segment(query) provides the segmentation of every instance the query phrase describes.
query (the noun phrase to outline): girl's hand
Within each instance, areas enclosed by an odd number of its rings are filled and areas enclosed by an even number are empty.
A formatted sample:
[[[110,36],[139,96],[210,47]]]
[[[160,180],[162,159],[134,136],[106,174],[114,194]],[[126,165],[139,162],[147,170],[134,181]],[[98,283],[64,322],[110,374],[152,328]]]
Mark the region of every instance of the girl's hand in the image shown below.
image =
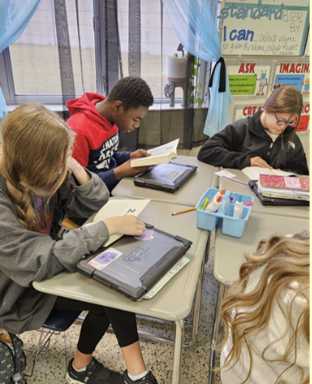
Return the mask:
[[[115,234],[122,234],[136,236],[141,236],[145,229],[145,225],[140,219],[135,216],[131,215],[126,215],[122,216],[118,216],[110,218],[103,220],[107,227],[110,235],[111,236]]]
[[[85,170],[72,156],[68,156],[67,163],[67,169],[71,171],[80,185],[86,184],[90,179],[90,177],[88,173]]]
[[[272,169],[272,167],[264,160],[260,157],[259,156],[251,158],[250,163],[251,166],[255,166],[265,168]]]

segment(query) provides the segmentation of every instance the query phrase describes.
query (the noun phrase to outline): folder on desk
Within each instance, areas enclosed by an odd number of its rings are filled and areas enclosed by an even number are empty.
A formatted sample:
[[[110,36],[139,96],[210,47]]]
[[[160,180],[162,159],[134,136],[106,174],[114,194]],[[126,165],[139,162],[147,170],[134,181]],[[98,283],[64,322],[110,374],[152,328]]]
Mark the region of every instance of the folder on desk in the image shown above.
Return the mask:
[[[178,236],[177,237],[157,229],[150,225],[146,224],[146,228],[142,236],[138,237],[128,236],[123,237],[107,247],[100,248],[97,252],[78,262],[77,268],[80,273],[97,281],[120,293],[134,301],[138,301],[142,299],[145,294],[154,287],[157,282],[182,258],[190,247],[192,242]]]
[[[197,168],[198,167],[194,166],[172,163],[166,163],[157,165],[151,168],[145,172],[135,176],[134,179],[134,184],[138,186],[174,193],[178,190],[196,173]]]

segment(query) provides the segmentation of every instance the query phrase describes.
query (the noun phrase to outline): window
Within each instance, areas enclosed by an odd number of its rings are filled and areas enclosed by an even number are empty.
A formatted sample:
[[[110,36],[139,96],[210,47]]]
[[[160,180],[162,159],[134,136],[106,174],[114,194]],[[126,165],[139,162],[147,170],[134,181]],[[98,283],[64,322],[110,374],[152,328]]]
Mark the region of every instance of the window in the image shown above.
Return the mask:
[[[33,17],[17,41],[4,51],[0,56],[0,66],[5,68],[6,78],[1,70],[0,80],[7,104],[20,104],[27,101],[37,101],[49,104],[53,103],[60,104],[62,100],[62,91],[56,22],[54,4],[54,0],[43,0]],[[73,0],[66,0],[67,22],[71,61],[65,70],[72,71],[76,96],[82,94],[85,88],[89,92],[96,92],[95,50],[94,45],[93,18],[93,0],[86,0],[77,2]],[[79,31],[78,29],[77,18],[79,22]]]
[[[19,104],[29,101],[37,101],[46,104],[63,104],[64,94],[69,98],[78,97],[85,92],[97,92],[105,95],[120,76],[120,71],[125,76],[129,75],[128,61],[129,43],[129,0],[43,0],[41,4],[19,39],[0,55],[0,84],[8,104]],[[156,103],[168,103],[169,99],[164,98],[164,86],[167,81],[167,58],[175,53],[180,42],[162,5],[161,0],[141,0],[139,4],[140,14],[140,76],[150,85]],[[176,88],[176,101],[182,101],[182,88]],[[62,47],[62,39],[70,45],[70,52]],[[67,14],[67,23],[60,21],[62,11]],[[58,1],[62,5],[65,1],[66,9],[58,5],[55,14],[55,5]],[[64,89],[64,83],[71,83],[70,89]],[[60,60],[60,48],[65,56]],[[118,33],[116,34],[118,21]]]

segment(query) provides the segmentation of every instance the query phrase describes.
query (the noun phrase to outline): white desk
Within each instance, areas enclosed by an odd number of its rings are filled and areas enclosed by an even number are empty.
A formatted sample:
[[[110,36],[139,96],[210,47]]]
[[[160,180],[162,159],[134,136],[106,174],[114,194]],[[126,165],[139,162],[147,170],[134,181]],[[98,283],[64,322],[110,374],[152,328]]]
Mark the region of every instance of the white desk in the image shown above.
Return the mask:
[[[244,233],[242,237],[238,238],[223,235],[220,227],[216,228],[215,247],[214,270],[214,276],[220,283],[217,303],[212,341],[212,346],[217,345],[217,338],[220,322],[220,314],[221,304],[226,290],[226,286],[230,286],[235,281],[239,278],[239,271],[240,267],[245,260],[244,255],[245,252],[254,253],[261,239],[268,238],[274,234],[280,234],[285,235],[298,233],[305,230],[309,232],[309,220],[303,218],[272,215],[268,215],[265,213],[257,213],[252,210]],[[209,384],[213,382],[214,373],[211,371],[214,364],[214,350],[211,349]]]
[[[254,196],[255,199],[252,211],[254,213],[264,213],[272,215],[295,217],[307,219],[309,218],[309,206],[263,206],[260,201],[256,196],[251,190],[248,185],[244,185],[221,177],[220,176],[219,181],[220,190],[221,189],[225,188],[237,193],[248,194]],[[241,181],[247,182],[251,179],[240,170],[227,168],[226,170],[236,175],[234,178]]]
[[[179,156],[171,162],[175,163],[198,166],[197,171],[194,176],[176,192],[172,193],[136,186],[134,184],[133,178],[123,178],[112,191],[113,196],[131,197],[140,198],[148,198],[156,201],[160,201],[170,203],[180,204],[193,207],[197,204],[200,198],[208,188],[215,188],[218,180],[218,176],[214,175],[214,172],[218,172],[219,168],[198,161],[196,157],[186,156]]]
[[[174,354],[173,359],[172,383],[178,384],[180,379],[182,347],[184,328],[184,318],[190,313],[195,294],[195,302],[193,328],[193,337],[197,333],[201,291],[205,251],[209,235],[208,231],[196,229],[196,211],[190,212],[176,216],[171,216],[172,212],[185,209],[185,206],[151,201],[139,216],[143,221],[172,234],[181,236],[193,242],[192,246],[186,254],[191,260],[153,299],[133,302],[125,297],[97,282],[78,273],[72,274],[65,272],[45,281],[33,283],[34,287],[38,290],[46,293],[94,303],[100,305],[116,308],[147,316],[175,322]]]

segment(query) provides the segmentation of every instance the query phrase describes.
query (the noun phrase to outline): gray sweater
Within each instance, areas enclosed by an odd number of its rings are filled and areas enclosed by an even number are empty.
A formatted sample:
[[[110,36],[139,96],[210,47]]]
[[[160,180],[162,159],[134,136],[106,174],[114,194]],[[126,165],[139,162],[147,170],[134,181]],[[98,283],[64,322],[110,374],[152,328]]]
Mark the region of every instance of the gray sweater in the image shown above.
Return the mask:
[[[85,255],[95,251],[103,245],[109,237],[107,227],[102,221],[91,226],[72,230],[65,234],[61,240],[51,232],[51,236],[27,230],[19,223],[15,209],[10,199],[4,178],[0,173],[0,328],[16,334],[40,328],[47,318],[56,300],[56,296],[49,295],[36,291],[31,282],[44,280],[57,274],[64,270],[75,272],[77,262]],[[52,216],[55,230],[61,213],[61,208],[65,209],[69,217],[87,218],[94,212],[98,210],[108,201],[109,193],[104,183],[97,175],[90,173],[92,179],[84,185],[78,186],[71,172],[68,172],[67,178],[53,198],[48,209]]]

